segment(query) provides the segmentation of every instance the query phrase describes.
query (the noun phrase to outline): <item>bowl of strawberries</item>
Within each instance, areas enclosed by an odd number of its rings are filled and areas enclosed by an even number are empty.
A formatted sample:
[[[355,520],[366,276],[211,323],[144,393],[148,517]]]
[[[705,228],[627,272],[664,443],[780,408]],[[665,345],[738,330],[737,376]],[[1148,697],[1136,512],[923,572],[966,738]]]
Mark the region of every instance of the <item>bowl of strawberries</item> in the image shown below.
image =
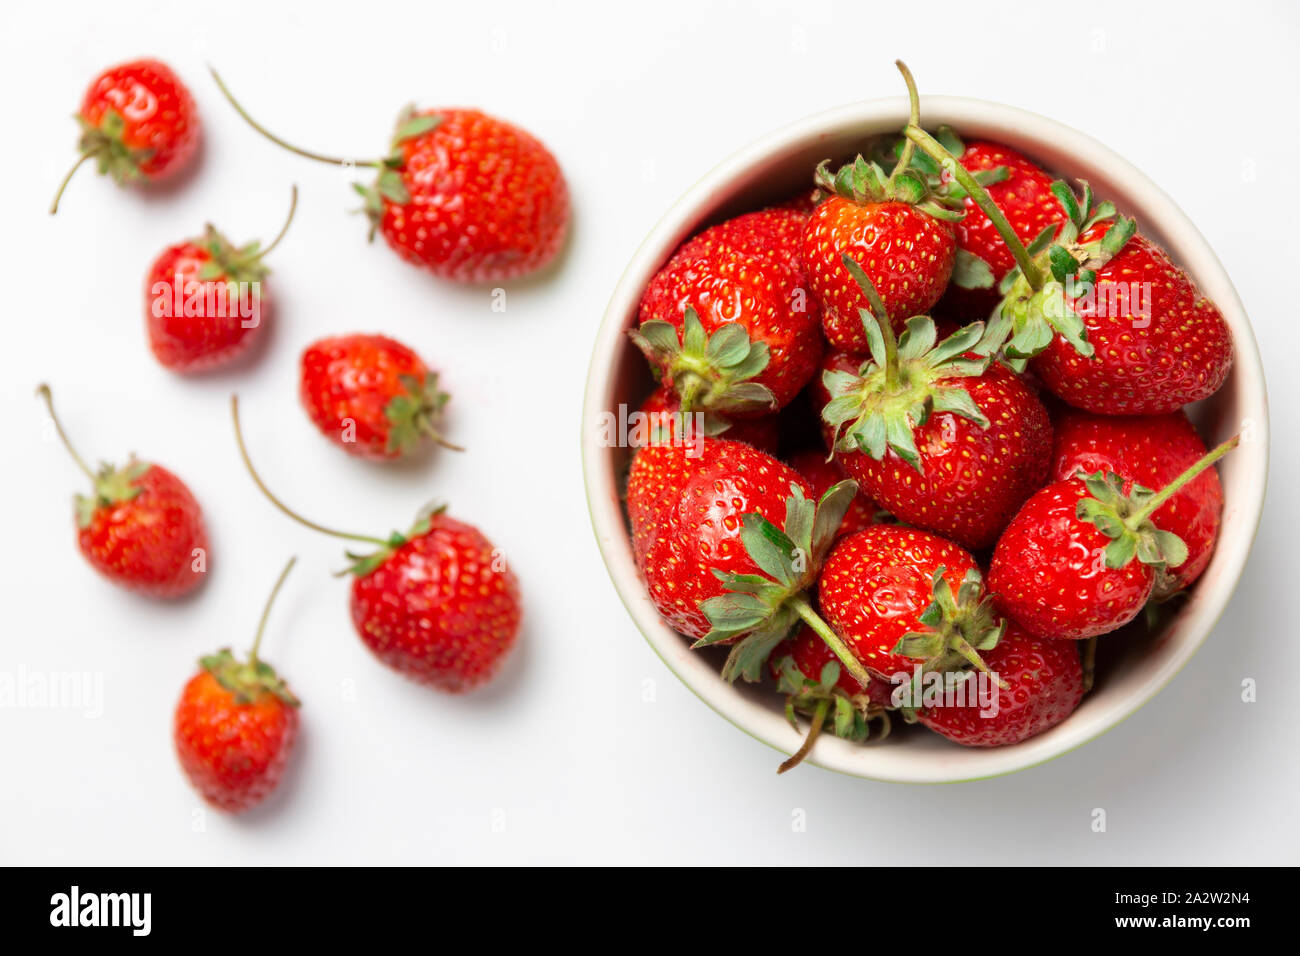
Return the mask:
[[[1246,314],[1226,272],[1196,227],[1152,181],[1108,148],[1061,123],[1007,106],[963,97],[921,97],[902,63],[909,98],[866,101],[815,116],[767,136],[718,165],[671,209],[638,250],[614,292],[596,341],[584,408],[584,468],[594,531],[617,591],[646,639],[674,673],[720,715],[787,755],[782,771],[805,761],[848,774],[898,782],[952,782],[1012,772],[1055,757],[1110,729],[1161,691],[1209,635],[1243,571],[1263,506],[1268,458],[1267,404],[1261,362]]]

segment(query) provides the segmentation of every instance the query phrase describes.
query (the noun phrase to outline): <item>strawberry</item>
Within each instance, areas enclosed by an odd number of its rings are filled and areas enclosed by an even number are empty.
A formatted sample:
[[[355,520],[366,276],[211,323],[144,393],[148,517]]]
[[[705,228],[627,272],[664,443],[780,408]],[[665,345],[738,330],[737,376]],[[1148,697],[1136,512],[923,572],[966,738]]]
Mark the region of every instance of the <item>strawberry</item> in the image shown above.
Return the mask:
[[[1051,450],[1051,422],[1045,409],[1032,390],[1007,370],[989,361],[982,322],[966,326],[937,345],[934,321],[922,315],[909,319],[902,337],[895,341],[893,323],[864,270],[846,257],[846,269],[858,279],[875,313],[861,309],[861,319],[873,353],[856,374],[829,370],[822,381],[831,398],[821,413],[843,466],[871,498],[902,521],[940,534],[970,549],[991,545],[1008,520],[1045,478]]]
[[[461,450],[441,437],[437,428],[448,395],[438,389],[438,378],[415,352],[398,341],[379,335],[353,334],[322,339],[306,347],[300,361],[300,397],[304,408],[320,432],[350,453],[365,458],[387,461],[411,454],[426,438],[445,448]]]
[[[917,713],[918,720],[932,730],[964,746],[991,747],[1015,744],[1041,733],[1060,723],[1076,709],[1084,694],[1084,679],[1077,646],[1068,642],[1035,638],[1012,623],[997,645],[984,654],[985,663],[1007,686],[992,685],[992,705],[980,702],[971,687],[954,703],[943,706],[922,706]]]
[[[806,482],[793,469],[744,443],[707,438],[697,448],[659,444],[641,449],[634,458],[626,492],[635,560],[658,611],[673,628],[696,640],[694,646],[733,645],[723,670],[724,679],[758,680],[771,651],[803,618],[841,654],[846,667],[865,678],[865,673],[813,611],[806,598],[856,488],[852,481],[838,483],[814,505]]]
[[[91,566],[116,584],[150,597],[175,598],[191,592],[203,581],[208,561],[208,538],[200,506],[186,485],[176,475],[158,465],[131,458],[123,469],[105,463],[93,473],[70,443],[54,411],[50,389],[42,383],[37,393],[45,402],[58,436],[80,469],[93,483],[93,495],[75,497],[79,549]]]
[[[157,257],[147,273],[145,285],[145,318],[150,347],[159,363],[177,372],[198,372],[228,364],[246,352],[260,336],[270,301],[262,285],[270,271],[262,261],[286,234],[296,208],[297,190],[294,186],[289,214],[278,236],[264,248],[256,241],[237,248],[209,223],[203,236],[170,246]]]
[[[175,175],[193,159],[198,145],[201,126],[193,96],[169,67],[155,59],[142,59],[108,69],[94,79],[87,90],[77,117],[81,127],[80,158],[61,182],[50,211],[56,213],[62,194],[76,171],[87,160],[94,160],[100,174],[110,175],[117,184],[155,182]]]
[[[1035,637],[1082,640],[1113,631],[1134,619],[1151,595],[1158,569],[1177,570],[1190,556],[1187,547],[1178,536],[1160,528],[1151,518],[1165,503],[1239,442],[1235,436],[1197,461],[1157,492],[1135,484],[1125,493],[1125,482],[1118,474],[1102,472],[1049,484],[1029,498],[998,539],[990,566],[988,582],[998,608]]]
[[[796,238],[806,217],[792,210],[768,210],[748,214],[712,227],[688,241],[650,281],[639,305],[640,326],[628,333],[645,354],[660,382],[678,393],[684,411],[706,411],[739,418],[764,416],[787,405],[814,374],[822,351],[817,302],[809,298],[796,256]]]
[[[517,578],[500,553],[476,527],[448,516],[442,507],[426,510],[407,533],[394,532],[386,538],[336,531],[300,517],[271,493],[251,464],[240,428],[237,398],[232,398],[232,412],[241,458],[257,486],[277,509],[302,525],[333,536],[372,545],[376,550],[364,555],[348,552],[352,577],[350,613],[360,639],[382,663],[417,682],[452,694],[471,690],[491,680],[516,641],[521,621],[520,591]]]
[[[769,454],[775,454],[779,439],[778,421],[776,416],[731,421],[722,416],[701,412],[694,413],[700,418],[688,417],[683,431],[679,396],[669,388],[661,387],[651,393],[639,410],[647,426],[646,440],[642,441],[635,430],[630,438],[630,445],[635,448],[647,444],[673,442],[689,445],[696,441],[696,424],[703,424],[703,434],[708,437],[723,437],[729,440],[741,441]]]
[[[1153,416],[1101,416],[1068,410],[1057,418],[1052,478],[1063,481],[1080,473],[1113,472],[1123,477],[1127,494],[1134,483],[1149,488],[1162,488],[1206,454],[1207,447],[1183,411]],[[1151,515],[1157,526],[1178,536],[1188,549],[1188,559],[1175,569],[1158,569],[1156,574],[1155,597],[1160,600],[1193,584],[1209,562],[1216,541],[1224,499],[1217,470],[1208,468]]]
[[[278,145],[312,159],[337,165],[369,167],[378,171],[373,186],[356,185],[374,233],[377,229],[399,257],[441,278],[461,282],[499,282],[535,272],[553,261],[563,245],[571,216],[568,187],[556,159],[539,140],[521,128],[473,109],[408,110],[399,118],[388,155],[378,160],[348,161],[294,148],[263,128],[242,109],[214,71],[213,76],[230,103],[251,126]]]
[[[839,461],[827,459],[824,453],[810,449],[796,453],[790,457],[789,463],[806,481],[814,498],[819,499],[833,486],[850,477]],[[876,509],[873,502],[860,491],[852,500],[836,534],[836,538],[855,533],[876,523]]]
[[[824,563],[818,586],[818,600],[826,623],[872,676],[897,683],[921,665],[924,672],[946,672],[974,667],[986,670],[979,653],[996,645],[1004,625],[995,620],[974,558],[962,548],[930,532],[892,525],[876,525],[837,542]]]
[[[228,648],[200,659],[200,671],[185,685],[174,715],[173,736],[180,764],[191,784],[207,802],[225,812],[240,813],[262,802],[278,786],[298,734],[300,702],[270,665],[259,658],[258,653],[271,606],[294,563],[291,559],[281,574],[266,605],[248,661],[238,662]]]

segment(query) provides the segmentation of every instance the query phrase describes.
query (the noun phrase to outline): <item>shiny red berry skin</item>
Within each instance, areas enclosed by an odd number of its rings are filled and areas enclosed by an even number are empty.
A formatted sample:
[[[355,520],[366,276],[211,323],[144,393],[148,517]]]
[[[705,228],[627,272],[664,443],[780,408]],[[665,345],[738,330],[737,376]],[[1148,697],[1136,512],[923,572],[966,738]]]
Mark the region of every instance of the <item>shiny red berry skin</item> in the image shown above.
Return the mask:
[[[167,178],[182,170],[194,156],[200,139],[201,124],[192,95],[172,70],[161,61],[143,58],[108,69],[94,79],[84,95],[79,115],[85,125],[96,130],[105,130],[106,119],[111,114],[121,119],[123,128],[114,137],[136,158],[135,167],[142,178],[153,182]]]
[[[185,685],[174,714],[173,737],[180,764],[191,784],[208,803],[231,814],[246,811],[266,799],[279,783],[299,732],[299,710],[269,692],[243,704],[208,671],[200,671]]]
[[[693,442],[695,434],[694,419],[687,419],[685,434],[679,437],[679,428],[672,416],[680,410],[680,399],[676,392],[668,388],[660,387],[650,394],[639,410],[642,415],[646,416],[652,430],[651,443],[664,441]],[[769,415],[759,418],[733,420],[723,433],[713,437],[743,442],[769,454],[775,454],[779,439],[779,428],[777,416]],[[640,447],[641,442],[631,441],[631,447]]]
[[[1010,686],[1004,690],[991,682],[987,684],[989,698],[982,705],[973,689],[967,689],[965,703],[922,708],[918,713],[919,722],[954,742],[971,747],[995,747],[1015,744],[1041,733],[1062,722],[1078,707],[1084,693],[1083,676],[1077,645],[1071,642],[1036,638],[1012,623],[996,646],[982,654],[990,670]],[[980,680],[982,675],[970,674],[968,681]]]
[[[351,617],[362,642],[388,667],[420,683],[452,694],[471,690],[491,680],[516,641],[522,616],[519,583],[502,556],[477,528],[441,513],[431,516],[429,530],[409,537],[372,571],[354,577],[351,594]]]
[[[1134,558],[1120,569],[1107,568],[1103,554],[1110,541],[1095,525],[1076,516],[1078,501],[1090,495],[1082,480],[1072,479],[1049,484],[1030,497],[1004,530],[995,547],[986,582],[999,612],[1015,620],[1032,636],[1049,639],[1081,640],[1113,631],[1135,618],[1151,595],[1155,576],[1151,567]]]
[[[792,638],[783,643],[771,656],[770,663],[774,678],[782,658],[789,655],[802,675],[810,680],[819,680],[826,663],[836,662],[839,667],[839,676],[836,683],[838,689],[851,697],[862,693],[861,685],[843,666],[828,645],[806,625]],[[887,680],[873,678],[868,687],[868,697],[877,706],[888,709],[895,707],[892,698],[895,685]]]
[[[825,452],[811,449],[798,452],[790,457],[789,464],[806,479],[817,501],[830,487],[850,477],[837,460],[828,460]],[[859,488],[841,523],[837,536],[842,537],[864,529],[875,523],[876,506],[869,496]]]
[[[379,229],[387,242],[402,258],[444,279],[472,283],[504,281],[537,271],[552,261],[563,246],[570,220],[569,190],[557,160],[540,141],[519,127],[472,109],[423,110],[417,115],[441,117],[436,128],[400,143],[401,177],[410,201],[396,202],[384,195]]]

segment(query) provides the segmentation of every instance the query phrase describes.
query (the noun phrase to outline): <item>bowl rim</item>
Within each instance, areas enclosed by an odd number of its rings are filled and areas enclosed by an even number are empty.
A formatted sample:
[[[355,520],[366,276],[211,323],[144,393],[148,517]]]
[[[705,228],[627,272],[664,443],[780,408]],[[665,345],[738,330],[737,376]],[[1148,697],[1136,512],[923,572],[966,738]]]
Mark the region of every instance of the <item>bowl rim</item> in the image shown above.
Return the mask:
[[[1071,728],[1074,718],[1018,745],[978,751],[980,758],[962,757],[961,764],[979,764],[978,773],[945,768],[945,759],[902,761],[872,758],[881,751],[833,738],[822,740],[806,762],[845,774],[892,783],[950,783],[987,778],[1020,771],[1066,754],[1119,725],[1157,695],[1190,660],[1213,631],[1241,577],[1259,527],[1267,485],[1269,446],[1268,405],[1261,357],[1246,312],[1228,274],[1202,234],[1171,197],[1131,163],[1096,139],[1048,117],[994,101],[954,96],[922,96],[921,109],[927,125],[998,127],[1049,144],[1059,151],[1082,155],[1141,196],[1145,209],[1139,222],[1154,223],[1176,259],[1219,306],[1232,332],[1238,403],[1256,420],[1257,437],[1234,453],[1250,460],[1238,463],[1245,512],[1237,535],[1230,541],[1222,534],[1211,565],[1220,567],[1214,582],[1198,581],[1197,600],[1180,611],[1180,617],[1194,610],[1193,621],[1171,658],[1128,697],[1093,716],[1090,725]],[[583,403],[581,446],[587,506],[600,553],[621,602],[646,641],[674,675],[712,709],[754,738],[787,755],[798,745],[799,735],[782,719],[773,724],[771,711],[746,699],[711,670],[703,681],[673,662],[687,643],[663,622],[650,601],[634,565],[616,481],[605,461],[609,449],[598,440],[597,418],[609,409],[618,364],[610,360],[621,343],[626,320],[649,278],[741,174],[754,165],[796,145],[859,128],[901,127],[908,116],[905,97],[864,100],[819,112],[769,132],[720,161],[674,202],[642,241],[621,276],[603,314],[592,351]]]

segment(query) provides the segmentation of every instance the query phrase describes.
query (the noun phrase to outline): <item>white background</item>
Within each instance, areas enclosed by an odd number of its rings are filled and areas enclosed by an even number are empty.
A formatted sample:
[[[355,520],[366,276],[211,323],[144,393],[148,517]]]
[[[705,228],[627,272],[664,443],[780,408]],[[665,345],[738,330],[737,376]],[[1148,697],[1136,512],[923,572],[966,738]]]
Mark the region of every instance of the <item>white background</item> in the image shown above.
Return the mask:
[[[41,863],[508,862],[786,863],[1295,863],[1300,856],[1295,729],[1296,418],[1295,179],[1300,140],[1289,103],[1300,93],[1300,12],[1288,3],[1013,5],[927,3],[889,14],[882,4],[712,4],[694,0],[624,7],[535,4],[222,4],[221,11],[141,2],[6,5],[0,17],[0,74],[6,94],[0,369],[4,422],[1,671],[102,673],[103,716],[72,710],[0,709],[0,861]],[[981,96],[1052,115],[1106,142],[1153,176],[1189,213],[1221,255],[1255,323],[1274,403],[1273,492],[1241,589],[1205,648],[1160,697],[1112,733],[1048,765],[993,781],[924,789],[849,779],[810,767],[777,779],[777,755],[713,714],[667,672],[626,617],[600,562],[584,506],[578,447],[580,401],[593,333],[622,266],[666,207],[720,158],[777,126],[846,101],[900,93],[893,58],[907,59],[925,92]],[[490,290],[443,284],[400,262],[381,242],[369,247],[344,173],[282,153],[243,126],[203,70],[214,63],[254,115],[292,141],[333,154],[378,154],[404,104],[480,106],[540,134],[563,163],[575,197],[573,239],[559,271],[510,286],[505,315],[490,311]],[[232,389],[241,393],[249,442],[270,484],[317,520],[372,533],[405,526],[424,501],[441,496],[504,549],[521,576],[527,607],[522,645],[496,684],[476,695],[450,698],[406,682],[375,663],[351,631],[338,544],[291,525],[262,500],[238,464],[226,407]],[[198,655],[226,644],[246,648],[266,591],[289,553],[302,557],[271,620],[265,651],[304,700],[302,745],[276,800],[241,820],[201,812],[171,753],[171,708]],[[83,480],[49,435],[33,389],[42,378],[52,382],[66,424],[88,457],[121,459],[133,449],[181,474],[204,504],[214,541],[211,580],[193,600],[159,605],[117,590],[85,566],[75,548],[69,499]],[[142,274],[155,253],[215,220],[237,242],[275,233],[295,181],[302,191],[297,223],[272,260],[271,291],[281,305],[269,347],[255,366],[198,380],[179,380],[153,362],[142,332]],[[471,450],[392,469],[352,460],[317,435],[296,403],[296,355],[315,336],[379,330],[409,342],[443,373],[453,395],[448,435]],[[98,69],[142,54],[164,57],[194,89],[207,129],[200,169],[180,187],[154,195],[118,190],[83,169],[52,220],[45,207],[74,153],[76,105]],[[1239,702],[1242,677],[1258,679],[1258,703]],[[1089,828],[1097,807],[1108,811],[1107,833]]]

